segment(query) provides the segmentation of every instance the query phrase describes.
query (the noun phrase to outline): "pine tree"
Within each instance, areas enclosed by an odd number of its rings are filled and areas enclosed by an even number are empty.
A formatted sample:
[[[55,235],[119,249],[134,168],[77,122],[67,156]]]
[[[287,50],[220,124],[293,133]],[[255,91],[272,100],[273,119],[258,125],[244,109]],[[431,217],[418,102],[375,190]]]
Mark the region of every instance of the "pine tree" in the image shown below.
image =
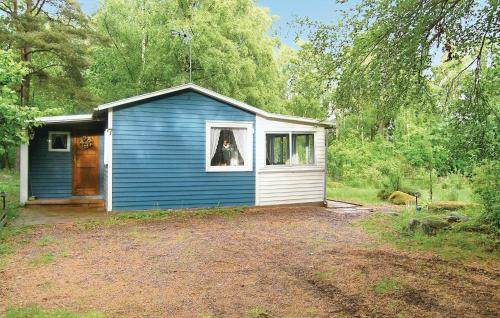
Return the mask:
[[[10,49],[19,53],[19,58],[30,70],[25,74],[19,87],[20,102],[22,106],[30,105],[30,96],[33,96],[32,89],[32,83],[35,78],[41,86],[51,87],[53,91],[60,93],[62,91],[73,94],[75,89],[81,86],[83,79],[83,71],[86,66],[85,56],[89,32],[89,21],[86,15],[82,12],[78,1],[70,0],[14,0],[10,1],[0,1],[0,42],[3,49]]]

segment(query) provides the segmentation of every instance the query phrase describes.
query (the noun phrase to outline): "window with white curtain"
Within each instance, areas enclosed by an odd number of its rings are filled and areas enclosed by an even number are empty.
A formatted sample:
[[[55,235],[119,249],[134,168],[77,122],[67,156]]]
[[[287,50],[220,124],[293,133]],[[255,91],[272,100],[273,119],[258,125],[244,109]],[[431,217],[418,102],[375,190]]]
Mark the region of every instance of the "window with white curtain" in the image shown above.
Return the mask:
[[[252,123],[244,122],[207,122],[206,137],[206,171],[252,171],[253,141],[253,134]]]

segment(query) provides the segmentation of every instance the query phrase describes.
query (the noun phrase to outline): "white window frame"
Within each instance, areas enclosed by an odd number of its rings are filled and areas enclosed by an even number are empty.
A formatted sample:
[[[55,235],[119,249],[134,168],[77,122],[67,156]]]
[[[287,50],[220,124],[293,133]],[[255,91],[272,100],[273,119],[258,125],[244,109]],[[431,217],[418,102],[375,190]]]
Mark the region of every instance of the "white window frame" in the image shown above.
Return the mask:
[[[53,152],[70,152],[71,148],[71,135],[69,131],[49,131],[48,136],[48,151]],[[53,134],[66,135],[67,141],[66,143],[67,147],[66,149],[53,149],[52,146],[52,136]]]
[[[265,167],[271,169],[285,169],[293,167],[317,167],[317,154],[318,146],[316,140],[316,131],[266,131],[264,135],[265,139]],[[289,162],[281,165],[277,165],[267,164],[267,135],[276,135],[276,134],[280,135],[284,135],[288,134],[289,138],[289,153],[290,155]],[[313,150],[314,161],[310,164],[293,164],[293,135],[302,135],[307,134],[313,135],[313,141],[314,145]]]
[[[253,122],[235,121],[206,121],[205,151],[206,163],[206,172],[222,172],[245,171],[253,171],[253,137],[254,135]],[[210,149],[210,134],[212,128],[243,128],[247,129],[247,135],[246,150],[247,158],[244,158],[244,166],[211,166]]]

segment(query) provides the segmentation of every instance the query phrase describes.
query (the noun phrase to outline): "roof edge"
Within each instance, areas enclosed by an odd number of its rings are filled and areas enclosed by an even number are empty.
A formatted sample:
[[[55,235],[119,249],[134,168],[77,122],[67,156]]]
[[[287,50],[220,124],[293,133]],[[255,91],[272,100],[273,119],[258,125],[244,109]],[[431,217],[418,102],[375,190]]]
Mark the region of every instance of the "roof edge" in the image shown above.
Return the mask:
[[[94,118],[92,113],[90,114],[68,115],[38,117],[34,120],[44,123],[48,124],[51,123],[71,123],[82,122],[95,121],[96,119]]]
[[[94,110],[95,112],[99,112],[107,110],[111,108],[122,106],[147,99],[153,98],[186,90],[192,90],[201,94],[215,99],[246,111],[271,119],[297,122],[312,125],[318,125],[328,127],[332,127],[336,126],[333,122],[317,120],[316,119],[271,113],[224,95],[197,85],[193,83],[188,83],[169,88],[122,99],[97,106]]]

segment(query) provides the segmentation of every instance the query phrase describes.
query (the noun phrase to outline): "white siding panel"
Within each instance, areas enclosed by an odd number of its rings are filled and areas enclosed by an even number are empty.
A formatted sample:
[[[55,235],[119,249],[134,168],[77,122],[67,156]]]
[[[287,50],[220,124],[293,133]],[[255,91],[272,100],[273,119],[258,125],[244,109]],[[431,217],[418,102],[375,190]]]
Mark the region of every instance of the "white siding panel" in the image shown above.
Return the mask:
[[[256,120],[256,168],[257,172],[256,181],[256,205],[270,205],[300,203],[317,202],[324,201],[325,155],[325,128],[319,127],[292,123],[267,119],[257,115]],[[287,133],[290,132],[307,132],[314,133],[315,153],[315,165],[311,166],[266,166],[266,133]]]

